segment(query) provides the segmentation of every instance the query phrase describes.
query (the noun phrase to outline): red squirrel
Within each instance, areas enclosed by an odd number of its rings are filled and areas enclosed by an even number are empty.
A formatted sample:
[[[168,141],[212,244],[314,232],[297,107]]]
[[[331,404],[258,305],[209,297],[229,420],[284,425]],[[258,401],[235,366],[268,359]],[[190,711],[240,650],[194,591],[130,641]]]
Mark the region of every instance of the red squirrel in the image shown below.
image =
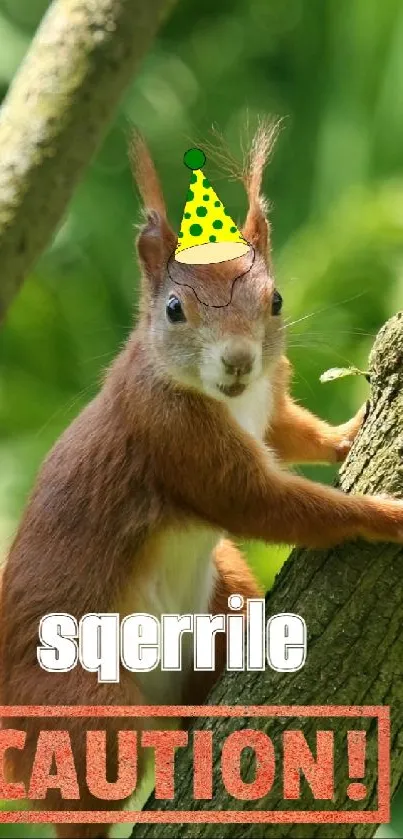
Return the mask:
[[[122,668],[119,684],[98,683],[96,674],[79,667],[65,673],[47,673],[37,665],[39,619],[50,613],[68,612],[78,619],[88,612],[145,613],[226,613],[229,594],[236,592],[247,598],[260,596],[260,589],[238,548],[224,536],[318,547],[356,538],[402,541],[403,534],[403,503],[392,499],[352,496],[292,474],[285,467],[290,462],[337,462],[344,458],[362,422],[362,411],[349,422],[334,428],[297,404],[289,394],[290,366],[284,354],[285,331],[281,313],[281,297],[275,286],[270,249],[270,231],[261,185],[268,143],[264,129],[259,130],[252,144],[246,186],[249,205],[242,233],[256,253],[249,271],[246,257],[239,257],[239,280],[233,284],[234,264],[180,265],[171,259],[177,240],[168,220],[161,186],[144,140],[137,139],[134,172],[145,207],[145,221],[136,240],[142,278],[140,318],[136,327],[107,373],[100,392],[61,436],[42,466],[3,572],[1,604],[1,703],[6,704],[110,705],[202,703],[225,662],[225,635],[216,635],[218,665],[215,673],[194,673],[190,657],[180,673],[133,674]],[[28,779],[38,728],[59,723],[26,718],[14,722],[29,734],[24,751],[8,750],[9,777],[19,781]],[[85,789],[85,739],[81,720],[62,720],[70,732],[77,768]],[[63,801],[54,790],[40,808],[98,809],[106,804],[83,792],[80,801]],[[58,837],[107,837],[109,825],[58,824]],[[105,718],[112,767],[116,732],[125,721]],[[106,807],[119,808],[122,802],[108,802]],[[153,721],[138,721],[148,729]]]

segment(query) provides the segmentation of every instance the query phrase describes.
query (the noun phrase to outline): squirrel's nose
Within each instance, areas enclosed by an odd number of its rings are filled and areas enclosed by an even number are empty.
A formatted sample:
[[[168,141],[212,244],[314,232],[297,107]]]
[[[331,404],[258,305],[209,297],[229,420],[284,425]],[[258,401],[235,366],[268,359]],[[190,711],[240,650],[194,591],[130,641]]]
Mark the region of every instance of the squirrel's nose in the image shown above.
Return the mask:
[[[221,359],[224,367],[227,374],[240,376],[249,374],[252,370],[255,359],[255,355],[252,349],[244,344],[240,345],[231,345],[233,344],[227,346],[221,356]]]

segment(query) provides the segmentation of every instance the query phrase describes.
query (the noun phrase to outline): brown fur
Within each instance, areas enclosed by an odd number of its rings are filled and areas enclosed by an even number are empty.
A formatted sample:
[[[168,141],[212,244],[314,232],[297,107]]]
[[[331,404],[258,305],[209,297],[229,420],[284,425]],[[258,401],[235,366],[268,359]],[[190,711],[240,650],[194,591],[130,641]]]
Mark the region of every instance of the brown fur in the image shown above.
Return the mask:
[[[1,701],[5,704],[139,704],[145,700],[135,676],[122,670],[120,684],[98,684],[96,674],[84,672],[79,665],[69,673],[57,675],[41,671],[36,659],[39,619],[50,612],[69,612],[78,619],[87,612],[109,612],[118,604],[126,611],[127,592],[154,573],[154,549],[167,531],[201,525],[243,538],[321,546],[360,536],[370,539],[403,540],[403,504],[398,501],[348,495],[286,472],[279,461],[337,461],[345,455],[359,426],[360,418],[334,429],[294,403],[288,391],[288,364],[283,354],[281,320],[269,312],[274,285],[266,250],[269,237],[260,190],[265,153],[269,147],[262,132],[252,148],[252,167],[248,183],[249,205],[245,233],[258,251],[251,271],[246,261],[212,268],[174,266],[174,279],[167,277],[166,264],[177,241],[166,218],[162,192],[145,143],[137,144],[139,179],[148,219],[139,236],[138,247],[143,276],[142,314],[138,325],[108,373],[100,393],[61,436],[42,467],[5,567],[0,615],[1,661]],[[206,351],[226,337],[261,342],[262,369],[272,387],[273,403],[265,437],[269,448],[241,427],[230,413],[230,404],[203,393],[200,378]],[[215,548],[217,578],[210,606],[213,612],[225,610],[228,594],[235,591],[249,597],[260,593],[238,550],[228,542]],[[19,780],[27,778],[39,722],[26,719],[19,723],[28,733],[28,748],[20,755],[15,749],[10,755],[10,772]],[[167,327],[165,313],[166,298],[173,292],[179,295],[188,320],[176,330]],[[186,702],[203,703],[211,681],[209,674],[199,674],[186,685]],[[58,837],[107,836],[108,826],[58,825]],[[78,719],[65,722],[72,735],[81,777],[85,777],[82,725]],[[49,797],[52,806],[98,808],[101,804],[87,796],[78,804],[58,801],[55,794]],[[111,742],[121,721],[105,720]],[[234,269],[246,274],[233,285]],[[218,670],[225,664],[221,645]]]

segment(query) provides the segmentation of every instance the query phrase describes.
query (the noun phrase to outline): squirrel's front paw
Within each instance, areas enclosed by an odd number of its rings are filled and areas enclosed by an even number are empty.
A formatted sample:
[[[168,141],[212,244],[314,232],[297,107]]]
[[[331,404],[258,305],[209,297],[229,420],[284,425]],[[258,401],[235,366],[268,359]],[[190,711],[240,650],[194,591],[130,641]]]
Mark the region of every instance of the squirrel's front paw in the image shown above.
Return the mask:
[[[353,439],[344,439],[337,443],[335,448],[336,462],[343,462],[349,453],[353,443]]]
[[[355,416],[338,428],[340,434],[340,438],[335,447],[336,462],[341,462],[346,458],[359,431],[363,423],[367,410],[367,406],[365,403],[358,411]]]

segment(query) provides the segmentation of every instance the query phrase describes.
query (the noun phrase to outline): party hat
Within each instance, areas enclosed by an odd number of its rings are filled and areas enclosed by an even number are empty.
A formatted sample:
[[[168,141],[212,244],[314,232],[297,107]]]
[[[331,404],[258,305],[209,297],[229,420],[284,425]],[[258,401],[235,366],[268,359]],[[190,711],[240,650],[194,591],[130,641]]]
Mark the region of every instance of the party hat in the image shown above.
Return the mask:
[[[184,156],[184,163],[192,172],[189,189],[185,206],[175,254],[175,259],[179,262],[189,264],[209,264],[232,260],[249,252],[250,246],[245,240],[201,169],[207,160],[202,150],[194,148],[188,150]]]

